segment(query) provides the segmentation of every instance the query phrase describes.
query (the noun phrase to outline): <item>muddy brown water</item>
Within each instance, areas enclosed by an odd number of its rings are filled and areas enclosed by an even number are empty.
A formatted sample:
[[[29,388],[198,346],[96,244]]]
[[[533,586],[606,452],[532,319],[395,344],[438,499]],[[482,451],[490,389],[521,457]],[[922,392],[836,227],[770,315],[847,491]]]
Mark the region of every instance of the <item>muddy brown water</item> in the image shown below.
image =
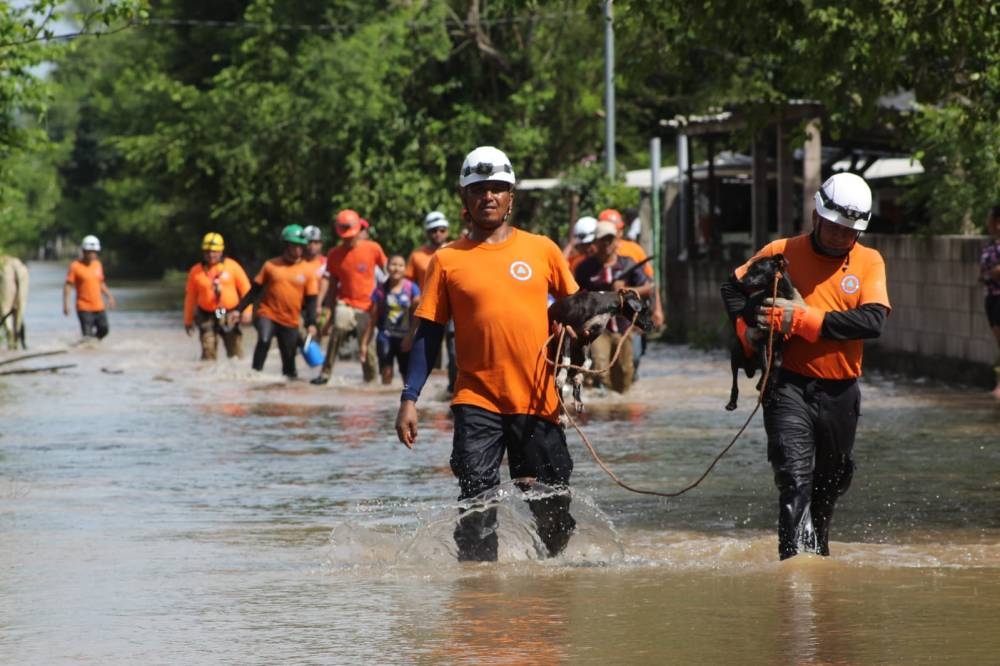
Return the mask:
[[[433,376],[421,402],[421,433],[412,453],[398,445],[391,429],[400,387],[363,387],[356,363],[339,361],[333,382],[324,387],[282,380],[275,351],[261,374],[249,370],[249,360],[199,364],[197,342],[181,328],[179,293],[158,283],[110,284],[120,301],[104,343],[79,345],[76,320],[60,314],[62,265],[33,264],[27,335],[34,350],[67,349],[64,355],[19,362],[18,367],[73,363],[60,372],[0,377],[0,663],[19,664],[413,664],[719,664],[1000,664],[1000,408],[985,392],[883,375],[865,377],[855,482],[836,514],[831,557],[776,561],[775,504],[760,417],[700,487],[673,500],[631,494],[615,486],[592,461],[575,435],[568,435],[576,463],[573,510],[580,527],[565,555],[539,561],[520,491],[506,483],[500,492],[501,562],[458,565],[450,538],[457,488],[448,468],[450,425],[441,376]],[[653,345],[629,398],[589,396],[585,429],[617,473],[636,486],[674,491],[698,476],[753,408],[751,380],[743,380],[741,409],[726,413],[728,362],[722,353]]]

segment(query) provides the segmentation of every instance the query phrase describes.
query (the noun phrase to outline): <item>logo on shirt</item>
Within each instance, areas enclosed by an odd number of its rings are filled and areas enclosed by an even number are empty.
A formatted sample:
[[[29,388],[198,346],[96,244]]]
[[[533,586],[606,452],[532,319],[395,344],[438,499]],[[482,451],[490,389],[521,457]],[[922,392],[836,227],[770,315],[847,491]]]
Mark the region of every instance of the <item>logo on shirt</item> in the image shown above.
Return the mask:
[[[533,272],[530,266],[526,262],[518,260],[513,262],[510,266],[509,270],[511,275],[517,280],[524,281],[531,279]]]
[[[860,288],[860,280],[855,274],[847,274],[842,279],[840,285],[843,292],[850,295],[857,293]]]

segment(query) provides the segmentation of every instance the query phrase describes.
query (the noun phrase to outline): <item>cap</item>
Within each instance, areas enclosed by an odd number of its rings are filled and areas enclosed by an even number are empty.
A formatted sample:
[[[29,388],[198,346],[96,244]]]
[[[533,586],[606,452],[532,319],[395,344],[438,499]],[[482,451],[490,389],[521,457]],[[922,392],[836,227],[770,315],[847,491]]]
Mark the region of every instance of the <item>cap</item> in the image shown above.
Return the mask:
[[[601,221],[597,223],[594,235],[595,239],[598,240],[608,236],[612,236],[617,237],[617,227],[612,221]]]
[[[349,209],[344,209],[337,214],[335,224],[335,229],[338,236],[344,239],[351,238],[357,235],[361,230],[361,219],[359,215],[356,211]]]

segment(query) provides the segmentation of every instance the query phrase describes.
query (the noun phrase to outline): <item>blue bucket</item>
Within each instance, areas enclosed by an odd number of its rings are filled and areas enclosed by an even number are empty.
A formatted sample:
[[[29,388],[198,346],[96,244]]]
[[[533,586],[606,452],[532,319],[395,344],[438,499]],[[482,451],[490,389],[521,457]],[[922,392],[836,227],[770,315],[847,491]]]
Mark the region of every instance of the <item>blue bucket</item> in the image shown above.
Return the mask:
[[[306,362],[311,367],[316,367],[322,365],[325,359],[325,355],[321,347],[311,336],[307,336],[301,348],[302,355]]]

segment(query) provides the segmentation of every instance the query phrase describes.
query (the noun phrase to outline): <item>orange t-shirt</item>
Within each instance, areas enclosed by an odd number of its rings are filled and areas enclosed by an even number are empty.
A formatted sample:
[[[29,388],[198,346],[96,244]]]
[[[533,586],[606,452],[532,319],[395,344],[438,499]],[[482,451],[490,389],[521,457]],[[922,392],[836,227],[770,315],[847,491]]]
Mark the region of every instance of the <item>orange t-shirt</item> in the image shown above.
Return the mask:
[[[617,254],[621,256],[632,258],[638,264],[646,259],[647,255],[641,245],[628,239],[620,238],[618,241],[618,247]],[[643,265],[641,270],[651,279],[654,277],[654,269],[651,261]]]
[[[856,243],[846,257],[830,257],[816,253],[807,234],[791,238],[776,240],[763,247],[758,253],[735,271],[736,278],[741,279],[752,262],[759,258],[783,254],[787,261],[788,277],[808,305],[830,312],[850,310],[869,303],[880,304],[891,309],[887,291],[884,261],[878,251]],[[793,336],[784,344],[782,367],[805,376],[829,379],[846,379],[860,377],[862,366],[863,340],[833,340],[822,338],[813,343],[797,336]]]
[[[376,266],[385,268],[388,259],[380,245],[375,241],[360,239],[353,247],[343,243],[335,247],[327,255],[327,275],[338,281],[337,299],[346,303],[353,308],[367,310],[371,304],[371,297],[376,285]]]
[[[208,268],[201,261],[190,268],[187,281],[184,308],[184,326],[193,325],[196,306],[209,312],[220,308],[233,309],[250,289],[250,282],[246,273],[239,263],[229,258],[224,258],[218,263]]]
[[[292,328],[298,328],[305,297],[318,294],[318,281],[315,275],[302,260],[289,265],[283,257],[277,257],[266,262],[254,279],[255,283],[265,287],[265,291],[256,310],[256,315],[273,320],[280,325]]]
[[[500,414],[530,414],[557,422],[559,405],[544,347],[549,334],[547,300],[549,295],[559,298],[576,292],[578,288],[560,249],[548,238],[512,228],[511,236],[502,243],[490,244],[461,239],[436,251],[429,265],[422,300],[415,315],[444,325],[454,317],[458,373],[453,404],[469,404]]]
[[[428,245],[424,245],[411,253],[408,260],[404,277],[412,281],[422,289],[429,263],[436,249]]]
[[[102,263],[95,258],[89,265],[79,260],[73,261],[69,268],[66,279],[66,284],[72,284],[76,290],[76,311],[93,312],[100,312],[105,310],[105,306],[101,292],[101,286],[105,281]]]
[[[313,271],[318,281],[322,279],[326,275],[327,255],[317,255],[310,259],[303,259],[302,263]]]

